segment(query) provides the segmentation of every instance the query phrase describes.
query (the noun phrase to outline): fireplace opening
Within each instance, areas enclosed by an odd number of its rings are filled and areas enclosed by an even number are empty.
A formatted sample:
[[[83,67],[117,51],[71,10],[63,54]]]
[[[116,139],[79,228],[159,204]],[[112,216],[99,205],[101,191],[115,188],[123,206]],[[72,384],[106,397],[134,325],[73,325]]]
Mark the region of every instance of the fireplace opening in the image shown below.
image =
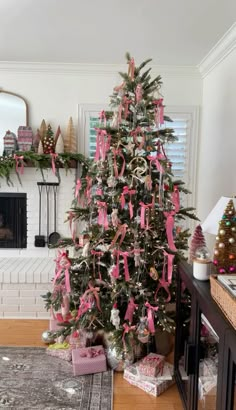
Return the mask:
[[[27,244],[27,233],[26,210],[26,194],[22,193],[0,193],[0,248],[26,248]]]

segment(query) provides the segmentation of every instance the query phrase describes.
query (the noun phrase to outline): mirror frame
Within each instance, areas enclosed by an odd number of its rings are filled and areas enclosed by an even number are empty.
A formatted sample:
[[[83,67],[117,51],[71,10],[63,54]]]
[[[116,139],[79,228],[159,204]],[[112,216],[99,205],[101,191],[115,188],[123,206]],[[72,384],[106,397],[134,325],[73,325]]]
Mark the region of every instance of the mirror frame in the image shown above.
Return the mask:
[[[30,125],[28,123],[28,105],[25,99],[25,97],[24,99],[21,95],[11,92],[7,91],[3,89],[0,89],[0,93],[2,93],[12,95],[19,98],[24,102],[26,110],[26,122],[25,126],[26,126]]]

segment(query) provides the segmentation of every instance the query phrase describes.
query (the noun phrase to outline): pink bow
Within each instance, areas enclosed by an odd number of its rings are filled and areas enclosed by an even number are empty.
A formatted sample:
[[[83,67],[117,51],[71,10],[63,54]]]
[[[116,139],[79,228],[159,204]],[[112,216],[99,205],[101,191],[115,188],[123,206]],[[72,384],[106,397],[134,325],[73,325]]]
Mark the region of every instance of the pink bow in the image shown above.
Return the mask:
[[[79,352],[80,357],[94,358],[104,353],[103,349],[98,349],[94,348],[90,347],[92,348],[86,348],[82,350],[82,348]]]
[[[65,287],[67,292],[70,293],[71,291],[69,273],[69,269],[71,265],[71,264],[68,258],[66,251],[62,250],[61,252],[59,249],[58,253],[58,257],[56,259],[56,267],[55,276],[53,282],[54,285],[58,278],[60,278],[62,272],[64,272],[65,280]]]
[[[145,136],[144,132],[143,132],[141,127],[137,127],[137,128],[130,133],[130,134],[133,138],[134,143],[137,145],[137,149],[140,150],[143,148],[145,141]],[[138,140],[139,137],[141,137],[141,141]]]
[[[161,155],[163,154],[158,154],[155,156],[150,156],[152,155],[147,156],[147,160],[148,158],[150,162],[150,166],[153,162],[156,166],[156,169],[162,174],[164,173],[164,169],[161,164],[160,165],[159,159],[163,159],[165,158]]]
[[[55,160],[58,156],[58,154],[56,153],[50,153],[52,164],[52,171],[54,174],[55,176],[56,169],[55,164]]]
[[[114,167],[115,177],[117,178],[122,177],[125,169],[125,159],[121,149],[120,148],[116,149],[114,147],[113,151],[114,157]],[[122,158],[123,162],[121,170],[119,175],[117,164],[117,159],[116,161],[117,156]]]
[[[98,259],[98,271],[99,279],[102,280],[100,269],[100,259],[102,255],[103,257],[104,253],[100,251],[91,250],[91,254],[94,256],[93,260],[93,264],[94,274],[95,272],[95,258],[97,255]]]
[[[23,174],[24,170],[24,165],[23,161],[24,157],[23,155],[21,156],[17,156],[19,155],[14,154],[14,159],[16,163],[16,171],[18,174],[19,170],[19,161],[20,163],[20,174]]]
[[[111,137],[112,136],[108,135],[106,131],[98,128],[94,128],[97,132],[96,140],[96,144],[95,161],[99,161],[101,157],[101,159],[103,162],[106,158],[106,154],[110,147],[110,143]]]
[[[141,210],[141,222],[140,220],[141,227],[142,229],[146,229],[146,230],[150,229],[149,224],[149,209],[153,208],[153,202],[149,204],[145,204],[142,202],[140,202]],[[148,215],[146,217],[146,224],[145,221],[145,215],[147,209],[148,211]]]
[[[157,126],[164,123],[164,113],[163,98],[161,98],[153,101],[153,105],[155,105],[156,106],[155,111],[155,121]]]
[[[120,200],[121,204],[121,208],[123,209],[125,205],[125,195],[129,195],[130,198],[129,203],[129,207],[130,219],[134,218],[133,217],[133,206],[131,200],[131,196],[135,194],[136,192],[136,190],[132,190],[127,187],[129,186],[125,186],[124,188],[123,186],[123,192],[121,194]]]
[[[155,307],[149,304],[149,302],[147,302],[146,301],[145,306],[147,309],[147,316],[148,328],[150,332],[151,333],[155,333],[155,331],[153,315],[155,311],[158,311],[158,307]]]
[[[97,200],[98,210],[98,224],[105,227],[103,228],[106,230],[107,230],[109,225],[108,226],[107,210],[107,206],[106,202],[98,201]]]
[[[165,227],[166,225],[166,231],[168,243],[169,249],[173,251],[177,251],[177,250],[174,243],[173,235],[174,223],[174,219],[175,211],[170,211],[172,212],[164,212],[164,216],[166,217],[166,222]]]
[[[119,245],[121,245],[125,237],[128,226],[127,224],[122,224],[124,225],[120,225],[116,233],[114,238],[113,239],[109,248],[109,249],[114,246],[114,245],[117,241],[120,235],[121,237],[119,243]]]
[[[131,325],[133,320],[133,315],[135,310],[138,306],[139,305],[134,303],[134,299],[132,296],[129,301],[125,315],[124,320],[128,320]]]

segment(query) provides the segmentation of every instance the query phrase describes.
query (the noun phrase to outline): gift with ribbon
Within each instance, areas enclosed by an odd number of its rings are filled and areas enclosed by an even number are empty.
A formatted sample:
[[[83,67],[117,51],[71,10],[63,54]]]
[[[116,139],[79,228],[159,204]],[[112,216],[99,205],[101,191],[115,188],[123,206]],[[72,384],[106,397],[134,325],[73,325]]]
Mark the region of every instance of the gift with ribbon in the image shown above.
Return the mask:
[[[165,356],[159,355],[154,353],[150,353],[145,357],[138,362],[138,372],[142,375],[152,377],[156,377],[160,374],[161,375],[163,371],[163,367],[165,362]]]
[[[72,354],[72,361],[74,377],[75,376],[87,374],[91,374],[103,372],[107,370],[106,359],[104,351],[103,346],[93,346],[93,347],[73,349]]]
[[[66,342],[62,342],[64,343],[55,343],[51,345],[46,349],[46,353],[49,355],[65,360],[69,362],[72,360],[72,349],[70,345]]]

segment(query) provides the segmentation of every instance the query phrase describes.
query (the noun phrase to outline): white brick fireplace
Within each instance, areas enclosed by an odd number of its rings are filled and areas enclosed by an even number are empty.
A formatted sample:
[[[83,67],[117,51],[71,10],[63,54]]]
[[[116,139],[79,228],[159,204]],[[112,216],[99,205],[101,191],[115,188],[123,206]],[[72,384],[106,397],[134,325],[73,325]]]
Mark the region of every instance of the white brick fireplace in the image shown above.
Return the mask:
[[[46,318],[50,315],[44,310],[44,303],[41,295],[51,289],[51,280],[54,275],[55,265],[54,261],[56,252],[55,250],[49,250],[47,246],[40,248],[34,247],[34,238],[39,232],[39,195],[37,182],[43,182],[40,170],[25,167],[23,175],[20,175],[22,186],[14,172],[10,175],[13,186],[8,186],[4,179],[0,179],[0,193],[26,193],[27,215],[27,247],[24,249],[12,249],[0,248],[0,318]],[[57,231],[62,236],[66,237],[70,236],[69,224],[65,223],[66,213],[70,208],[74,193],[74,189],[76,176],[76,170],[72,169],[68,170],[60,169],[60,173],[61,181],[57,191]],[[47,236],[47,228],[46,224],[47,218],[46,191],[44,187],[42,194],[42,223],[41,234]],[[53,190],[50,188],[49,201],[49,233],[54,232],[54,203]],[[51,169],[43,170],[45,182],[58,182]]]

